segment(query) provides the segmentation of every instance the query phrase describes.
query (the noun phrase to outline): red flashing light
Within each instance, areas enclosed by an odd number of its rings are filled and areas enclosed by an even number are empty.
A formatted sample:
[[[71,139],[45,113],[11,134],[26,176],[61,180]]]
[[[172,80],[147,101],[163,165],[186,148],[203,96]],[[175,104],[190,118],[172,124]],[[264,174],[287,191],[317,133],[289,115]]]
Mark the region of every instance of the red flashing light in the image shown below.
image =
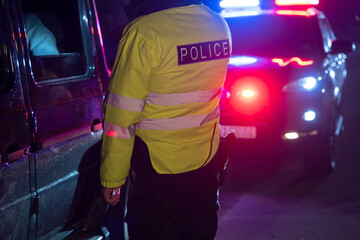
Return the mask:
[[[305,6],[313,5],[311,6],[317,5],[319,4],[319,0],[275,0],[275,5],[280,6],[302,6],[307,5]]]
[[[276,14],[279,15],[290,15],[303,16],[310,17],[315,15],[317,13],[311,9],[307,9],[309,10],[276,10]]]
[[[252,115],[257,113],[261,111],[266,105],[268,103],[269,93],[268,87],[266,85],[262,80],[254,77],[245,77],[247,78],[238,79],[233,85],[231,89],[232,94],[231,95],[230,102],[233,107],[236,111],[246,115]]]
[[[313,60],[303,60],[297,57],[294,57],[286,61],[283,60],[285,59],[278,58],[274,58],[273,57],[272,62],[276,63],[280,66],[284,67],[293,62],[295,62],[300,66],[308,66],[313,64]]]
[[[254,97],[255,97],[256,94],[254,90],[252,89],[244,89],[241,93],[242,97],[246,99],[250,99]]]

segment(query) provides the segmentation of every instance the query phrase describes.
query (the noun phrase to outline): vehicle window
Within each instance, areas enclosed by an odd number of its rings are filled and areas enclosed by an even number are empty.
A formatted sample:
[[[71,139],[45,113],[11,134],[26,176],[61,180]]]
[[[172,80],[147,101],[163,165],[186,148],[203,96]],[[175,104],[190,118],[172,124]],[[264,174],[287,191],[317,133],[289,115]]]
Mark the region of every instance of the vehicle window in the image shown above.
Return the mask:
[[[270,57],[291,57],[295,56],[302,57],[312,57],[324,53],[320,29],[315,17],[310,18],[306,17],[292,16],[268,15],[256,15],[258,16],[253,16],[230,18],[226,19],[229,25],[231,31],[233,42],[233,49],[232,54],[251,55]]]
[[[84,50],[85,41],[83,40],[79,14],[78,1],[65,0],[61,1],[46,1],[42,0],[34,1],[29,1],[23,0],[22,7],[28,47],[35,80],[38,82],[58,81],[62,79],[86,74],[87,69],[87,57]]]

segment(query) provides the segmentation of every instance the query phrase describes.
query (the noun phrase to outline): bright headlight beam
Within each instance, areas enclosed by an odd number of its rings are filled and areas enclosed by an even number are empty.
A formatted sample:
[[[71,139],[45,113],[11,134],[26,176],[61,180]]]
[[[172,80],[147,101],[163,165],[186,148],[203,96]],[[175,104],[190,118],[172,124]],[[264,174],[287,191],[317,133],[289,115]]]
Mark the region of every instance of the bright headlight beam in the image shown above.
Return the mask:
[[[303,115],[303,119],[306,121],[311,121],[315,120],[316,116],[316,113],[314,111],[310,110],[308,111],[306,111]]]
[[[295,132],[288,132],[290,133],[285,133],[285,138],[288,139],[298,139],[299,138],[299,134]]]
[[[316,88],[318,84],[318,80],[315,79],[317,78],[310,76],[308,76],[289,83],[283,87],[283,91],[286,92],[308,91],[312,91]]]
[[[311,90],[316,86],[317,82],[317,80],[313,77],[308,77],[304,79],[302,83],[302,87],[307,90]]]

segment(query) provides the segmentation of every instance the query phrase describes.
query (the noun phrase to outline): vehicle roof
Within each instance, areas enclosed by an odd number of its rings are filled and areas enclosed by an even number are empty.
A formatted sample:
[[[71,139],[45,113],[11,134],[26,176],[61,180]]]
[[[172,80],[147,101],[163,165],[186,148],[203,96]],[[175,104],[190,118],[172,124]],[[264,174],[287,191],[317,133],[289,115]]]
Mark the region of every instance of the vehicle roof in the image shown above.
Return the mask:
[[[325,54],[323,46],[322,37],[318,21],[318,17],[323,16],[322,12],[312,8],[307,10],[278,10],[270,9],[262,10],[244,15],[244,12],[233,13],[229,16],[225,17],[232,33],[233,45],[233,54],[236,55],[240,54],[272,57],[287,56],[295,56],[309,57],[313,58]]]

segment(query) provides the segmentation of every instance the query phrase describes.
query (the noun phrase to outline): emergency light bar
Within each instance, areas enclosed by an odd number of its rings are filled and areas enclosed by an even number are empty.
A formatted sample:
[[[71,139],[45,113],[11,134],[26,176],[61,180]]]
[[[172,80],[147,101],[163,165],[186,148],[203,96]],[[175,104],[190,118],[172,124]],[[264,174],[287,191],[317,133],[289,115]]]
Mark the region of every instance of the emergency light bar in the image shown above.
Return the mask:
[[[225,8],[244,8],[255,7],[259,7],[260,5],[260,0],[222,0],[220,3],[220,7]]]
[[[317,5],[319,4],[319,0],[275,0],[275,5],[280,6],[291,6],[312,5]]]
[[[256,15],[259,13],[260,9],[260,0],[223,0],[221,1],[220,2],[220,6],[223,10],[221,11],[221,15],[226,18],[230,17],[247,16]]]
[[[250,65],[257,62],[257,59],[252,57],[242,56],[234,56],[229,59],[229,65],[232,65],[237,67],[242,66]]]
[[[221,14],[222,17],[227,18],[235,17],[248,16],[255,16],[259,14],[260,10],[261,9],[245,10],[237,9],[235,10],[222,10],[220,14]]]
[[[316,15],[316,10],[315,12],[314,8],[310,8],[306,10],[276,10],[276,14],[281,15],[293,15],[309,17]]]

